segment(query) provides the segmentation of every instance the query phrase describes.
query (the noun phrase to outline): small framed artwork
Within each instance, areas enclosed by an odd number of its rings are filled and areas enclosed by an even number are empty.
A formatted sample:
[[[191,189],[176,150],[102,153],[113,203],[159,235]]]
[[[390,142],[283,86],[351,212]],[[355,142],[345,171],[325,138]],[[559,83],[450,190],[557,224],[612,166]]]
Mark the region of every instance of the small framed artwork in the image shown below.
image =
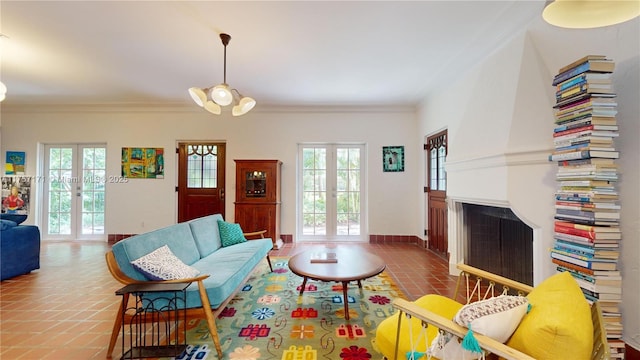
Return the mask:
[[[26,153],[19,151],[6,151],[5,172],[6,175],[25,175],[25,161]]]
[[[383,146],[383,172],[404,172],[404,146]]]

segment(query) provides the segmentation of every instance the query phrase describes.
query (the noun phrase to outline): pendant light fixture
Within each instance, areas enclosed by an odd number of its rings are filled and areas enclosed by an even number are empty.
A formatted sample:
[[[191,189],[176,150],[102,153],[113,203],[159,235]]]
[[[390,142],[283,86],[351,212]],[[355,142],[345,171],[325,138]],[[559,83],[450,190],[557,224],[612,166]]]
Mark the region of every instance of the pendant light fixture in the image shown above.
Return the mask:
[[[192,98],[197,105],[212,113],[217,115],[221,114],[221,106],[226,106],[235,103],[232,109],[232,116],[239,116],[247,113],[255,106],[256,102],[253,98],[242,96],[237,89],[230,88],[226,81],[226,48],[232,36],[221,32],[220,36],[224,49],[224,74],[223,83],[218,85],[207,88],[203,88],[193,87],[188,90]]]
[[[542,14],[544,20],[550,24],[559,27],[577,29],[596,28],[618,24],[632,19],[640,15],[640,1],[636,0],[556,0],[554,1],[548,1]]]

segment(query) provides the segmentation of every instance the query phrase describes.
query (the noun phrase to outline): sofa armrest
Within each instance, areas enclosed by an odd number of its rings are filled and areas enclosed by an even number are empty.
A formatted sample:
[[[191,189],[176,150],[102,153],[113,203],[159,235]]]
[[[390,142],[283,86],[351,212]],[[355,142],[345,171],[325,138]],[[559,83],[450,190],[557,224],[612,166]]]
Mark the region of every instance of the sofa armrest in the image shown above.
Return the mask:
[[[264,238],[264,234],[268,231],[266,230],[262,230],[260,231],[243,233],[243,234],[248,240],[252,240],[248,238],[250,237],[255,237],[259,236],[259,238]]]
[[[451,320],[436,314],[404,299],[397,298],[392,303],[393,307],[401,311],[398,321],[398,329],[400,329],[400,322],[403,321],[403,313],[419,319],[428,326],[434,326],[443,331],[448,332],[462,338],[466,335],[468,329],[458,325]],[[525,354],[495,340],[486,336],[476,333],[474,335],[482,349],[497,355],[508,360],[536,360]]]
[[[107,265],[108,269],[114,278],[119,282],[125,285],[134,284],[164,283],[186,283],[197,282],[199,283],[210,276],[209,274],[205,274],[195,277],[191,278],[170,280],[152,281],[143,281],[132,278],[128,276],[122,271],[118,265],[117,261],[112,251],[108,251],[105,255]]]

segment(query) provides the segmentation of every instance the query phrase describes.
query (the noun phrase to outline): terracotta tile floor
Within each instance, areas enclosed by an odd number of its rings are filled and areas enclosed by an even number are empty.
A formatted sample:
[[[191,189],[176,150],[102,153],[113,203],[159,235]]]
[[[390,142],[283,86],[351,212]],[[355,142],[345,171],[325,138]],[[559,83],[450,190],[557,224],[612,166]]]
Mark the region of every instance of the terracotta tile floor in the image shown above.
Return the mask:
[[[110,248],[106,243],[84,242],[43,242],[41,252],[41,269],[0,283],[0,359],[17,360],[65,359],[72,360],[105,359],[112,326],[120,299],[114,292],[121,287],[109,274],[104,259],[104,254]],[[428,293],[437,293],[452,297],[457,278],[447,275],[447,265],[445,261],[431,252],[410,244],[349,244],[349,246],[359,246],[382,257],[387,262],[387,270],[410,300]],[[289,256],[310,246],[286,244],[282,249],[273,252],[273,256]],[[113,357],[118,358],[121,351],[120,338]]]

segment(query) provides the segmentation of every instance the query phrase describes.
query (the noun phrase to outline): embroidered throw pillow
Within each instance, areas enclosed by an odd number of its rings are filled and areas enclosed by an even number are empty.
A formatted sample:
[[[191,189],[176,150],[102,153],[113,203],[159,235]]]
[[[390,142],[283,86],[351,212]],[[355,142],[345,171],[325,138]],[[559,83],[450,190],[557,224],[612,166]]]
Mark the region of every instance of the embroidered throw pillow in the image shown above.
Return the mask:
[[[221,220],[217,220],[218,224],[222,247],[225,247],[245,242],[247,241],[239,224],[231,223],[226,222]]]
[[[150,253],[132,261],[131,264],[146,277],[151,280],[169,280],[191,278],[198,275],[200,271],[183,263],[180,259],[176,257],[166,244]]]
[[[460,309],[454,318],[454,320],[458,325],[470,328],[474,333],[478,333],[492,338],[502,343],[506,342],[517,328],[528,309],[528,298],[521,296],[502,295],[499,296],[475,302],[466,305]]]

